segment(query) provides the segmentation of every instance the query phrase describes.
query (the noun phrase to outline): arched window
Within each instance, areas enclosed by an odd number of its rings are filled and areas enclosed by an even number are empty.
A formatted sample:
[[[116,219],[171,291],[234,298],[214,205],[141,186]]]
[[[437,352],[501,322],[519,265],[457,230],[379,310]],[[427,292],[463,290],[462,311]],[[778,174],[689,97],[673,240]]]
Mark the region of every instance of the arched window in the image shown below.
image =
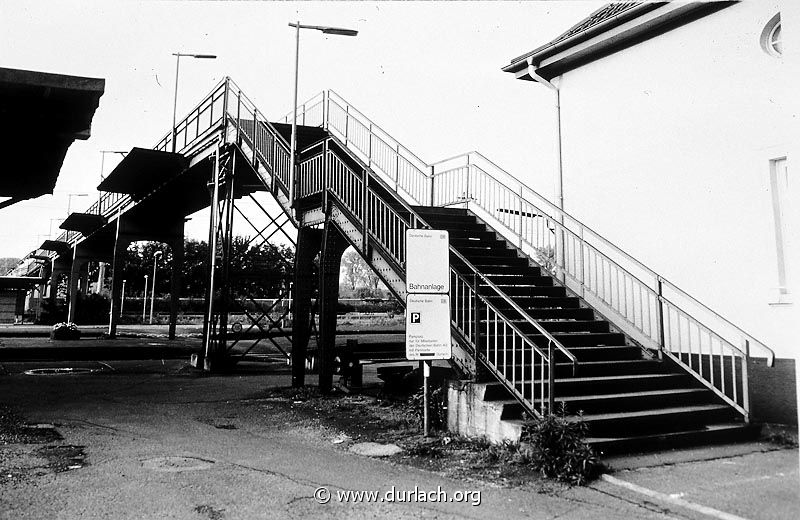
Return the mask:
[[[782,33],[780,13],[778,13],[770,19],[762,31],[760,40],[762,49],[772,56],[779,57],[783,55]]]

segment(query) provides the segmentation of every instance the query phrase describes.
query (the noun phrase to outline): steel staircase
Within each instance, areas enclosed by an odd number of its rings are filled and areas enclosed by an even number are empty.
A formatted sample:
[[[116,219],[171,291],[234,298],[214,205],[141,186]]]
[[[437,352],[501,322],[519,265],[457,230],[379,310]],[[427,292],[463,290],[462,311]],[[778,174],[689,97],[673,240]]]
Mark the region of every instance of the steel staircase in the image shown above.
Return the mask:
[[[304,136],[296,172],[289,172],[288,126],[271,123],[228,77],[197,107],[210,107],[208,122],[190,115],[156,147],[168,150],[172,139],[179,141],[178,151],[187,154],[213,139],[235,148],[295,226],[333,226],[363,256],[399,300],[405,302],[405,230],[409,228],[448,229],[451,240],[451,326],[453,334],[454,366],[466,376],[485,384],[484,398],[502,403],[504,420],[523,421],[545,416],[564,406],[570,420],[577,420],[579,411],[590,428],[590,441],[602,451],[656,449],[666,445],[740,438],[751,433],[746,360],[756,348],[772,363],[773,353],[755,338],[733,325],[475,152],[431,164],[425,163],[338,95],[328,90],[302,105],[298,123]],[[103,199],[98,210],[118,210],[123,202]],[[290,182],[295,182],[296,201],[289,200]]]

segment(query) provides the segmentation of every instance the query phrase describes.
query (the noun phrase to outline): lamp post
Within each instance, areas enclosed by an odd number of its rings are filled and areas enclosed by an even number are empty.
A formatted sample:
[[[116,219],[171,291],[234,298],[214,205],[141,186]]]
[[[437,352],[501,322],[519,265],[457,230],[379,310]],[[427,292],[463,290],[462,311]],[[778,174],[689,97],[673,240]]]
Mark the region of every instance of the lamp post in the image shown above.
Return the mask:
[[[148,281],[149,275],[145,274],[144,277],[145,287],[144,285],[143,300],[142,321],[143,325],[146,318],[147,297],[148,289]]]
[[[86,197],[90,194],[84,193],[69,193],[68,195],[67,216],[68,218],[71,213],[71,199],[74,197]]]
[[[308,29],[320,31],[324,34],[328,34],[344,36],[356,36],[359,31],[349,29],[325,26],[303,25],[298,21],[297,23],[289,23],[288,26],[296,28],[295,70],[294,79],[293,106],[293,113],[290,148],[289,195],[289,201],[292,206],[295,202],[296,166],[297,130],[296,126],[297,118],[297,106],[299,74],[299,53],[300,29]]]
[[[125,289],[126,279],[123,279],[122,284],[121,297],[120,310],[120,314],[121,316],[124,307],[125,295]]]
[[[204,54],[182,53],[172,53],[172,55],[176,57],[176,63],[175,86],[173,108],[172,133],[172,152],[176,152],[176,141],[177,131],[176,127],[177,103],[180,57],[189,57],[197,59],[216,59],[217,55]]]
[[[151,300],[150,311],[149,324],[153,324],[154,309],[154,305],[156,282],[156,272],[157,268],[158,260],[162,255],[162,251],[156,251],[154,254],[154,261],[153,274],[151,282]]]
[[[127,153],[126,151],[108,150],[100,150],[101,156],[100,181],[101,184],[105,178],[104,175],[104,161],[106,154],[118,154],[124,157]],[[101,213],[101,204],[102,194],[98,188],[98,204],[97,211],[99,216]]]

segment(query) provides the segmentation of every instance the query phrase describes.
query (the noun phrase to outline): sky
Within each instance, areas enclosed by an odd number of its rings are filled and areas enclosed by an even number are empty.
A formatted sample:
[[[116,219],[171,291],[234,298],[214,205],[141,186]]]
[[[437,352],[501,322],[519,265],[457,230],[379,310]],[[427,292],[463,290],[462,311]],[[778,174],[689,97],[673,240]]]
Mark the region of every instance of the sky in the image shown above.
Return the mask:
[[[513,58],[547,42],[605,2],[153,2],[135,1],[27,2],[0,0],[0,66],[106,79],[106,88],[94,117],[90,140],[74,142],[68,152],[54,193],[0,210],[0,257],[21,257],[36,248],[51,232],[54,237],[69,205],[73,211],[85,209],[96,200],[101,167],[101,150],[128,150],[133,147],[151,147],[170,129],[175,79],[175,52],[216,54],[217,60],[181,59],[177,113],[187,112],[225,76],[230,76],[264,113],[276,120],[291,109],[294,56],[294,33],[287,23],[298,20],[305,24],[339,26],[359,30],[358,37],[327,36],[311,30],[301,34],[299,100],[308,98],[325,89],[333,89],[427,163],[476,149],[551,199],[555,166],[553,93],[540,85],[516,80],[499,69]],[[187,224],[187,236],[199,238],[207,237],[205,218],[198,216]],[[103,173],[109,173],[121,157],[106,154]]]

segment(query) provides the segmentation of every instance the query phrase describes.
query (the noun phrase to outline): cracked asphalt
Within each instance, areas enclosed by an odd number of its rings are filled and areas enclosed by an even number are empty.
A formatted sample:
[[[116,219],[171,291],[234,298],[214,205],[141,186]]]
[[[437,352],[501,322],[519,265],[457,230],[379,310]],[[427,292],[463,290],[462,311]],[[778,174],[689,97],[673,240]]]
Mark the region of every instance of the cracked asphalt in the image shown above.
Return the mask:
[[[63,438],[49,444],[83,447],[84,465],[62,472],[32,471],[0,487],[0,518],[29,519],[54,518],[164,518],[221,520],[235,518],[443,518],[629,519],[706,518],[700,514],[647,500],[604,483],[582,488],[553,487],[544,492],[530,488],[502,488],[491,483],[453,480],[433,472],[354,454],[332,441],[339,433],[326,427],[298,421],[272,398],[263,398],[265,390],[290,384],[288,368],[280,362],[224,376],[202,377],[180,360],[132,361],[72,362],[68,365],[97,369],[91,373],[35,377],[23,373],[32,368],[67,366],[63,363],[3,363],[0,367],[0,400],[24,415],[29,422],[52,424]],[[386,492],[396,490],[444,490],[450,497],[457,491],[481,491],[480,506],[469,502],[341,502],[336,493],[349,490]],[[25,447],[17,445],[0,446],[0,452],[8,456],[26,457]],[[320,486],[331,492],[330,503],[320,504],[314,494]],[[653,471],[651,483],[684,478],[677,472],[659,476]]]

